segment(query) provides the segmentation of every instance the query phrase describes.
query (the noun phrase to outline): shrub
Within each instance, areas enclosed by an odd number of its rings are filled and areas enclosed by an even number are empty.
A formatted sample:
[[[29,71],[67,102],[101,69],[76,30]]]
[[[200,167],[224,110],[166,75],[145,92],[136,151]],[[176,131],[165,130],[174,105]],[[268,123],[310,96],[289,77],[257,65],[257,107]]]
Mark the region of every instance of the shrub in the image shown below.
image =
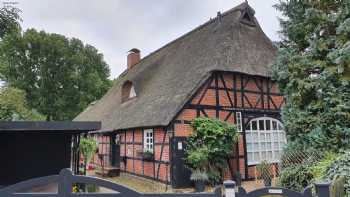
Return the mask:
[[[193,128],[193,133],[189,138],[186,150],[185,159],[187,166],[193,171],[199,170],[199,171],[208,173],[209,178],[211,183],[214,184],[221,180],[222,180],[221,172],[227,165],[227,156],[232,152],[234,145],[237,141],[237,130],[235,126],[219,120],[218,119],[206,118],[201,117],[193,120],[191,125]]]
[[[345,186],[346,196],[350,197],[350,152],[347,152],[340,156],[330,164],[326,171],[325,179],[332,181],[337,178],[341,176],[343,176],[345,179]]]
[[[315,180],[319,180],[324,178],[326,174],[327,170],[331,164],[331,163],[335,161],[339,155],[331,152],[327,152],[320,161],[311,166],[310,165],[310,169],[313,175]]]
[[[304,164],[298,164],[296,165],[287,167],[283,169],[280,173],[279,181],[278,185],[282,187],[283,187],[297,191],[301,191],[306,187],[311,184],[314,177],[308,165]]]

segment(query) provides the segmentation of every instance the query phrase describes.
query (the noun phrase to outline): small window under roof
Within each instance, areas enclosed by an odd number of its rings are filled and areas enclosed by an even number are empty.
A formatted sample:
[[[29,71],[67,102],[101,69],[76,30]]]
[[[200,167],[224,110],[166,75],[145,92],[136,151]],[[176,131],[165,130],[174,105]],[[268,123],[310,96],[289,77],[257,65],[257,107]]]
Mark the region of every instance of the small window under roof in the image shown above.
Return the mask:
[[[121,97],[122,103],[137,96],[136,93],[135,89],[132,82],[131,81],[127,81],[123,84],[122,89],[122,95],[121,93],[122,99]]]
[[[247,25],[251,26],[255,26],[256,24],[254,18],[254,13],[252,13],[252,11],[248,8],[244,10],[243,10],[240,18],[240,22]]]

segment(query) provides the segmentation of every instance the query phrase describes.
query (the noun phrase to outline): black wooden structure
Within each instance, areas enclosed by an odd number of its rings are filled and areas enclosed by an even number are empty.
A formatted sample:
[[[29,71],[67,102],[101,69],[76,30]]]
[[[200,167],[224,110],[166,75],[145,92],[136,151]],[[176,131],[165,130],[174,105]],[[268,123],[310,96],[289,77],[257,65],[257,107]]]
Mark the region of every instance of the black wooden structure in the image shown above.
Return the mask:
[[[0,185],[4,186],[9,185],[32,178],[57,174],[64,168],[71,168],[74,172],[78,172],[79,162],[79,157],[78,146],[81,134],[91,131],[101,129],[101,122],[55,122],[33,121],[24,121],[2,122],[0,120],[0,155],[1,159],[0,166]]]

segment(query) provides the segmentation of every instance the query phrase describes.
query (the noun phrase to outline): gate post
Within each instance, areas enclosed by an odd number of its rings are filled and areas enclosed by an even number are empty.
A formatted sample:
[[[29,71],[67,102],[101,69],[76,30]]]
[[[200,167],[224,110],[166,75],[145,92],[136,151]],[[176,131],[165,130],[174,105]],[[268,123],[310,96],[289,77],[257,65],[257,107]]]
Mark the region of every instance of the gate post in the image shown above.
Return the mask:
[[[316,193],[317,197],[330,197],[330,183],[320,182],[316,183],[315,182]]]
[[[225,193],[225,197],[235,197],[235,189],[236,183],[234,181],[230,180],[226,180],[225,182],[224,180],[223,186],[224,184]]]

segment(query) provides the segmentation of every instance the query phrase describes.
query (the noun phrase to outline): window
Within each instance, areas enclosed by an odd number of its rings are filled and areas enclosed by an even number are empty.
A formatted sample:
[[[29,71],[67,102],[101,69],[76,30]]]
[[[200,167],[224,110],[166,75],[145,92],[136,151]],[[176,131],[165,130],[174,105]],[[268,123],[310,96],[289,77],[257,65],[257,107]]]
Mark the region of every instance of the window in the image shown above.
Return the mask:
[[[123,84],[122,89],[122,94],[121,92],[122,97],[121,99],[123,103],[124,102],[137,96],[136,93],[135,89],[131,81],[127,81]]]
[[[153,129],[146,129],[148,130],[144,130],[144,152],[146,151],[153,152]]]
[[[283,147],[286,143],[286,139],[284,130],[281,122],[272,118],[265,117],[261,118],[257,118],[250,121],[246,130],[246,145],[248,161],[248,165],[254,165],[259,163],[264,160],[265,160],[271,163],[275,162],[279,162]]]
[[[242,117],[241,112],[236,112],[236,126],[238,131],[241,132],[242,132]]]
[[[255,25],[254,15],[254,11],[248,8],[244,10],[243,10],[240,18],[240,22],[247,25],[251,26],[255,26],[256,24]]]

